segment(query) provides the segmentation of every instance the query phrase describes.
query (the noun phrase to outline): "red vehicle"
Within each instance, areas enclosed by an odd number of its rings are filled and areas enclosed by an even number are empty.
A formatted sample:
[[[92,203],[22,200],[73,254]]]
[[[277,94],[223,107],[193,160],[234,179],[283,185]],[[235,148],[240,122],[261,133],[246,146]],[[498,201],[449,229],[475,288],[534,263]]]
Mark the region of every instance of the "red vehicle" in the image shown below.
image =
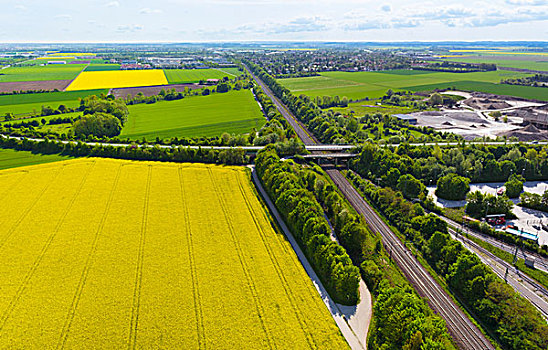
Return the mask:
[[[504,225],[506,222],[505,218],[505,214],[497,214],[493,215],[487,215],[485,218],[487,223],[494,226],[497,225]]]

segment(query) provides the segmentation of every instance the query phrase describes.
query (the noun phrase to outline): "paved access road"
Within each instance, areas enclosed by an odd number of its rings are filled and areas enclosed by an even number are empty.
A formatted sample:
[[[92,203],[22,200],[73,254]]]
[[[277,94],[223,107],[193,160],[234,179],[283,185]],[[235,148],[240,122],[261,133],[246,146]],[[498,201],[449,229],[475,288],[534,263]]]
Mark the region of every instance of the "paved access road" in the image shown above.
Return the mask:
[[[476,326],[472,323],[464,313],[428,273],[384,222],[380,218],[376,213],[355,190],[338,170],[327,170],[328,174],[353,206],[366,220],[374,230],[381,233],[385,247],[391,252],[392,256],[409,281],[413,284],[420,295],[428,299],[429,305],[446,321],[449,331],[460,348],[474,350],[495,349]],[[274,101],[276,101],[276,106],[280,112],[295,129],[297,135],[310,135],[302,123],[296,123],[296,118],[276,99],[271,90],[263,88],[264,92]],[[308,138],[304,145],[312,145],[313,139]],[[253,75],[259,85],[265,86],[262,81]]]
[[[366,338],[371,318],[372,304],[371,297],[363,280],[360,284],[360,303],[356,306],[345,306],[337,304],[330,297],[325,288],[304,254],[273,203],[263,187],[253,166],[249,166],[252,168],[252,179],[265,202],[291,244],[300,261],[327,307],[340,330],[350,346],[354,350],[366,349]]]
[[[310,134],[302,124],[302,123],[298,121],[283,103],[276,97],[268,86],[260,79],[254,74],[251,71],[246,65],[244,65],[246,69],[256,82],[260,85],[264,92],[273,102],[278,110],[293,128],[297,134],[304,144],[308,146],[318,144],[318,142],[314,136]]]
[[[486,242],[496,247],[513,255],[516,250],[516,246],[511,244],[506,243],[484,234],[466,227],[465,232],[469,235]],[[548,273],[548,259],[536,253],[529,252],[519,248],[517,255],[520,259],[521,258],[525,260],[528,257],[535,257],[535,267],[538,269]],[[438,215],[441,219],[447,222],[449,226],[456,228],[460,228],[462,225],[444,216]]]
[[[364,216],[371,229],[381,234],[385,248],[420,295],[426,299],[431,308],[445,320],[449,331],[459,348],[476,350],[483,349],[496,349],[491,343],[471,321],[419,262],[408,249],[383,221],[340,172],[335,169],[327,169],[327,173],[352,205],[360,214]]]
[[[499,258],[473,241],[462,235],[457,233],[454,229],[450,228],[449,231],[453,238],[462,241],[464,247],[477,255],[481,259],[483,263],[491,268],[493,272],[508,283],[518,293],[527,300],[540,311],[543,316],[548,320],[548,291],[542,286],[528,276],[522,273],[509,263]]]

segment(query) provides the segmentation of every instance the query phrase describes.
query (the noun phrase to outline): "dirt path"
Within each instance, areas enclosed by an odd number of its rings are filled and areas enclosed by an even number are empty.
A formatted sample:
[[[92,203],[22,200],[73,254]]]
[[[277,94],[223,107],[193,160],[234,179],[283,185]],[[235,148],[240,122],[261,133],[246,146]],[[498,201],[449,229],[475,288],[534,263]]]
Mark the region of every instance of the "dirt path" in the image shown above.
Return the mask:
[[[364,282],[360,282],[360,303],[355,306],[344,306],[337,304],[332,300],[290,231],[285,224],[281,216],[265,191],[255,171],[254,166],[249,166],[252,170],[252,178],[255,185],[273,215],[291,244],[300,261],[313,283],[320,296],[324,302],[344,337],[353,350],[360,349],[366,349],[366,338],[372,314],[372,305],[371,296]]]

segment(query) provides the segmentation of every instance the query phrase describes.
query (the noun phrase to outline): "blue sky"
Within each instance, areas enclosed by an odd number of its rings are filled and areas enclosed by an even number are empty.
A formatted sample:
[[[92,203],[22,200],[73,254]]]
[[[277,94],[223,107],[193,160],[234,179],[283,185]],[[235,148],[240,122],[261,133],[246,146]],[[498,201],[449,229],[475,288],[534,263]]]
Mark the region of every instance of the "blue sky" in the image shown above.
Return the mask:
[[[548,0],[433,1],[377,0],[348,0],[344,1],[326,0],[158,0],[152,1],[132,0],[46,0],[0,0],[2,7],[0,14],[0,42],[183,42],[276,40],[305,41],[370,41],[509,40],[539,40],[548,41]]]

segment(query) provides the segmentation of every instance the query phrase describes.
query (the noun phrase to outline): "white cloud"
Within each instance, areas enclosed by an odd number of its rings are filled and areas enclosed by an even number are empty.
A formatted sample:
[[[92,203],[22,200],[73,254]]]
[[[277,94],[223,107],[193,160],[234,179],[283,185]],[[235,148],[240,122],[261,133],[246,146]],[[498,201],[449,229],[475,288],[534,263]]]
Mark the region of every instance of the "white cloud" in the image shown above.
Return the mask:
[[[130,25],[118,25],[116,29],[117,32],[121,33],[134,32],[143,30],[143,25],[137,24],[132,24]]]
[[[14,7],[16,10],[25,11],[27,10],[27,7],[25,5],[21,4],[16,4]]]
[[[141,14],[160,14],[164,12],[160,9],[143,8],[139,10],[140,15]]]
[[[516,8],[479,6],[474,9],[457,5],[430,7],[413,6],[401,7],[389,12],[378,12],[373,18],[369,9],[355,9],[345,14],[340,26],[344,31],[361,31],[375,29],[394,29],[424,26],[430,24],[441,24],[447,27],[492,27],[504,24],[521,23],[548,20],[548,6],[539,5],[541,0],[505,0],[507,1],[535,3],[535,7],[529,6],[523,6]]]
[[[548,5],[548,0],[506,0],[506,3],[511,5],[526,6],[539,6]]]
[[[53,17],[56,19],[68,21],[72,20],[72,16],[68,14],[60,14]]]
[[[389,12],[393,9],[392,8],[390,4],[386,4],[382,6],[381,9],[381,10],[385,12]]]
[[[117,0],[113,1],[112,1],[105,4],[106,7],[120,7],[120,5],[119,1],[115,1]]]

